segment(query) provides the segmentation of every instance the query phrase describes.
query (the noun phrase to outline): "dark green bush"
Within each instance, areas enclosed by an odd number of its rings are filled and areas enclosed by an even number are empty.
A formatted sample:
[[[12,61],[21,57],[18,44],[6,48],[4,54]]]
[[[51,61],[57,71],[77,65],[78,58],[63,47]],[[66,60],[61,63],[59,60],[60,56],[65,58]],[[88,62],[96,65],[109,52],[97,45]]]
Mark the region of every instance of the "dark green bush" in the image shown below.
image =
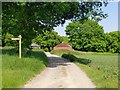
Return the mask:
[[[78,58],[71,54],[63,54],[62,57],[67,59],[71,61],[72,62],[79,60],[78,59]]]
[[[91,60],[83,58],[78,58],[75,56],[71,54],[63,54],[62,57],[67,59],[71,61],[72,62],[79,62],[79,63],[87,65],[89,63],[91,63]]]
[[[78,62],[86,65],[92,62],[90,61],[92,60],[83,58],[78,58]]]
[[[47,48],[42,49],[46,52],[50,51],[47,49],[49,48]]]

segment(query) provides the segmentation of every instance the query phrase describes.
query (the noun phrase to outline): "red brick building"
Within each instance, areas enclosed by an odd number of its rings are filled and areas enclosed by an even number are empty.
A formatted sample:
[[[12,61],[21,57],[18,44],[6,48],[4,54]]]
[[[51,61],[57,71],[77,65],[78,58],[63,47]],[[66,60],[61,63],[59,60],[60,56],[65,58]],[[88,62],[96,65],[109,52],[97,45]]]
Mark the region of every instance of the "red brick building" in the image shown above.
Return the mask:
[[[59,44],[54,47],[53,50],[59,50],[63,49],[70,50],[72,51],[73,49],[70,45],[62,42],[62,43]]]

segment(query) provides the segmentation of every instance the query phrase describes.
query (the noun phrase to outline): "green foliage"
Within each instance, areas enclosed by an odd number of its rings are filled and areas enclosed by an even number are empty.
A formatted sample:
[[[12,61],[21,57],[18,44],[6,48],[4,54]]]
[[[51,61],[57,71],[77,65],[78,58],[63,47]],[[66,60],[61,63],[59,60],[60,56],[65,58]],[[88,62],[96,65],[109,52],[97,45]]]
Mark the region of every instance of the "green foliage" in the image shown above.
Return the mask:
[[[69,40],[67,36],[61,36],[62,40],[62,42],[67,43],[69,43]]]
[[[12,46],[10,45],[14,46],[18,46],[18,42],[14,40],[13,42],[12,40],[10,39],[15,37],[11,34],[7,33],[6,32],[5,38],[5,42],[7,46]]]
[[[2,46],[2,40],[1,29],[0,30],[0,46]]]
[[[86,72],[89,77],[90,77],[97,87],[98,88],[118,88],[118,55],[113,56],[109,55],[101,55],[103,56],[99,55],[81,55],[78,57],[87,58],[88,58],[92,60],[92,62],[90,64],[86,65],[87,66],[81,64],[77,64],[80,68]]]
[[[87,20],[85,21],[84,22],[84,23],[80,21],[70,23],[67,27],[66,30],[65,29],[67,36],[68,34],[69,41],[72,46],[75,50],[86,51],[101,52],[105,52],[120,53],[120,49],[119,45],[120,41],[120,34],[119,36],[120,32],[119,31],[115,31],[108,33],[104,33],[103,27],[101,26],[96,22],[92,20]]]
[[[88,64],[92,62],[90,59],[83,58],[79,58],[78,61],[79,63],[87,65]]]
[[[72,62],[77,62],[78,60],[78,58],[71,54],[63,54],[62,57],[67,59],[71,61]]]
[[[72,45],[73,48],[77,50],[85,51],[89,51],[102,52],[106,51],[106,43],[104,42],[105,38],[105,36],[104,31],[102,26],[98,26],[100,25],[96,22],[91,20],[87,20],[83,23],[79,21],[71,23],[68,25],[65,31],[66,31],[66,33],[68,36],[70,40],[69,41]]]
[[[116,53],[106,52],[90,52],[76,51],[63,50],[65,49],[61,50],[52,50],[51,53],[54,54],[59,55],[57,56],[62,56],[64,54],[72,54],[76,56],[81,55],[100,55],[103,56],[101,55],[105,56],[103,55],[113,56],[120,55],[120,54]]]
[[[47,58],[45,54],[41,51],[29,51],[29,53],[27,53],[24,57],[23,55],[21,60],[19,60],[18,55],[15,50],[17,49],[14,48],[6,47],[2,49],[2,53],[3,51],[2,56],[2,88],[19,88],[23,87],[24,84],[31,79],[37,74],[39,74],[44,68],[45,70],[45,68],[47,64]]]
[[[71,20],[73,21],[78,20],[82,20],[82,21],[88,18],[88,17],[92,17],[92,19],[97,20],[97,18],[103,19],[101,18],[106,18],[107,15],[103,13],[102,9],[101,9],[103,5],[105,5],[108,3],[96,2],[3,2],[2,5],[2,42],[5,42],[5,37],[7,32],[15,37],[18,37],[18,35],[22,35],[22,46],[24,47],[28,47],[29,49],[29,45],[30,45],[33,38],[35,38],[38,33],[42,33],[44,28],[45,29],[49,30],[52,29],[52,28],[65,23],[65,20]],[[6,44],[2,43],[4,44],[3,46]]]
[[[62,57],[67,59],[71,61],[72,62],[79,62],[79,63],[87,65],[87,64],[91,63],[91,60],[82,58],[78,58],[75,56],[71,54],[63,54]]]
[[[43,33],[38,35],[34,40],[33,38],[33,43],[35,43],[39,45],[40,45],[41,49],[44,49],[46,51],[51,51],[54,46],[62,42],[62,38],[61,38],[59,34],[58,36],[58,33],[53,30],[49,31],[45,30],[44,31]]]
[[[106,33],[106,34],[107,47],[106,48],[108,52],[119,53],[120,53],[120,45],[119,47],[120,41],[120,31],[112,31],[114,32]]]

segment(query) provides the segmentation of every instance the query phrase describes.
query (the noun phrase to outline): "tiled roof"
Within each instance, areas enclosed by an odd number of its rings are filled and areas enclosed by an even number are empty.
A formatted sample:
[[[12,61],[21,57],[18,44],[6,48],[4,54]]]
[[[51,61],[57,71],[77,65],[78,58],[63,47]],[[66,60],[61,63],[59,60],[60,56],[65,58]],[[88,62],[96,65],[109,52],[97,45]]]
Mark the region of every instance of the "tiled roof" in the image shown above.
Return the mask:
[[[71,47],[71,46],[65,43],[61,43],[55,46],[56,47]]]

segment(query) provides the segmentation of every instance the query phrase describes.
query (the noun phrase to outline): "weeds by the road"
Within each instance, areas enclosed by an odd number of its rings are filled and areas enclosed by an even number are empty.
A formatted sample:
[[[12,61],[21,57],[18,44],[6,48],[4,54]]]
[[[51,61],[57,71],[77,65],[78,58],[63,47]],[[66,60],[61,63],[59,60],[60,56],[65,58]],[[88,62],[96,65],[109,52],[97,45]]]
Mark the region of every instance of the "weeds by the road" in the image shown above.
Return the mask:
[[[21,87],[29,80],[37,74],[39,74],[46,66],[47,62],[47,58],[45,54],[41,51],[29,51],[26,55],[25,54],[23,58],[23,55],[21,60],[18,59],[18,54],[14,48],[3,48],[2,53],[3,51],[2,58],[2,88],[16,88]]]

